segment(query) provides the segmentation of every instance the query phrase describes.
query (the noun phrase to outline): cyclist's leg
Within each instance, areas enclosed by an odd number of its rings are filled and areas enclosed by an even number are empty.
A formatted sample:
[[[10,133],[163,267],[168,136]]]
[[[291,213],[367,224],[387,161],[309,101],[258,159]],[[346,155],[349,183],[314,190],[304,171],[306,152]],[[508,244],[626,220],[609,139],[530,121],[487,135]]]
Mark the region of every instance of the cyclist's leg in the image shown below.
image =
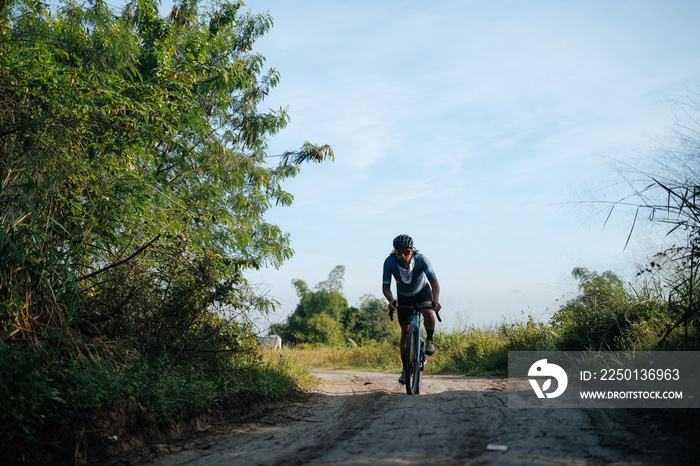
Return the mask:
[[[424,325],[427,332],[427,339],[432,339],[433,332],[435,328],[435,318],[432,309],[420,309],[424,319]],[[432,290],[429,285],[426,284],[421,290],[416,297],[419,302],[421,307],[425,307],[432,306]]]
[[[435,317],[434,313],[432,309],[422,309],[421,311],[424,319],[424,323],[425,327],[428,332],[434,331],[436,322],[435,321]],[[421,306],[431,306],[431,301],[421,303]],[[432,337],[432,332],[428,334]]]
[[[432,309],[422,309],[422,313],[424,320],[423,320],[426,331],[426,339],[425,354],[430,356],[434,354],[435,350],[433,341],[433,337],[435,328],[435,318]],[[422,305],[431,306],[431,302],[422,303]]]
[[[399,379],[399,383],[405,383],[405,371],[406,359],[407,337],[409,325],[400,325],[401,331],[401,335],[399,347],[400,347],[400,357],[402,365],[402,371]]]
[[[401,330],[400,347],[400,353],[402,357],[402,361],[403,359],[404,354],[405,356],[407,345],[407,336],[410,325],[402,325],[404,324],[400,325]]]
[[[432,309],[422,309],[421,312],[423,316],[424,325],[426,330],[426,344],[425,351],[426,355],[430,355],[434,354],[435,350],[433,342],[433,336],[435,328],[435,317]],[[432,293],[432,288],[427,284],[419,293],[418,297],[420,301],[420,305],[423,307],[431,307],[433,298]]]
[[[401,331],[400,348],[400,355],[403,368],[405,364],[405,359],[407,340],[408,329],[410,327],[412,315],[412,311],[403,307],[399,307],[397,311],[397,316]],[[398,293],[397,297],[399,306],[404,306],[412,304],[411,298]],[[402,377],[403,379],[404,370],[402,370]]]

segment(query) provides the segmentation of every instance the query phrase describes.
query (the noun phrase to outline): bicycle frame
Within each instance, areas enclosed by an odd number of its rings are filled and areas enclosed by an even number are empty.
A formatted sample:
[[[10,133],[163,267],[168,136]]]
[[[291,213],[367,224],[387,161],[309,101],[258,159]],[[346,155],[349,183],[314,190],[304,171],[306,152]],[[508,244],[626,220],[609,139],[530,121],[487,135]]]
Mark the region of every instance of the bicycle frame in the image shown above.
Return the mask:
[[[429,306],[423,306],[416,304],[410,306],[398,306],[402,308],[413,310],[412,321],[406,336],[406,348],[404,374],[407,394],[411,395],[420,393],[420,388],[421,374],[425,366],[426,358],[422,334],[421,321],[422,314],[420,311],[426,309],[433,309],[433,305]],[[441,320],[436,310],[436,315],[439,321]]]

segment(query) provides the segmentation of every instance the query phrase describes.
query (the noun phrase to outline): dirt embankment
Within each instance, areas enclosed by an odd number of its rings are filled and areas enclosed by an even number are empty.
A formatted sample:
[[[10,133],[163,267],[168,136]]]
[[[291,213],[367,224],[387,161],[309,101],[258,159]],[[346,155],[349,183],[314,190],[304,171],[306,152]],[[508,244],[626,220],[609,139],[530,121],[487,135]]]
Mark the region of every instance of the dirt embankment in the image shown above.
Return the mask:
[[[697,461],[694,440],[696,429],[684,422],[692,419],[692,413],[649,410],[512,409],[507,407],[506,380],[502,378],[459,377],[427,374],[423,377],[422,395],[408,396],[397,382],[398,375],[337,371],[315,371],[322,382],[318,389],[305,401],[281,407],[236,425],[226,432],[206,436],[190,442],[155,448],[158,454],[146,463],[160,465],[288,465],[383,464],[387,465],[460,464],[624,465],[691,464]],[[491,451],[499,446],[507,451]]]

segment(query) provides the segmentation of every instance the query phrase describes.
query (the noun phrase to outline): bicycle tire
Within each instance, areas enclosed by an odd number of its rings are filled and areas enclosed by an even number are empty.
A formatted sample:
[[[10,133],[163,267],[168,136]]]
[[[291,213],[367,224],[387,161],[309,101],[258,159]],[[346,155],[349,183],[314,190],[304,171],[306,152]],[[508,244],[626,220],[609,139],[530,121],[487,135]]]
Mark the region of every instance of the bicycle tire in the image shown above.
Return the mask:
[[[412,325],[409,330],[407,337],[407,346],[405,366],[406,393],[410,395],[420,393],[421,370],[420,357],[420,344],[419,331],[417,327]]]
[[[416,361],[414,369],[414,394],[420,394],[420,387],[422,379],[422,375],[423,365],[421,358],[422,347],[423,343],[421,339],[417,338],[418,344],[416,345],[417,349],[417,354]]]

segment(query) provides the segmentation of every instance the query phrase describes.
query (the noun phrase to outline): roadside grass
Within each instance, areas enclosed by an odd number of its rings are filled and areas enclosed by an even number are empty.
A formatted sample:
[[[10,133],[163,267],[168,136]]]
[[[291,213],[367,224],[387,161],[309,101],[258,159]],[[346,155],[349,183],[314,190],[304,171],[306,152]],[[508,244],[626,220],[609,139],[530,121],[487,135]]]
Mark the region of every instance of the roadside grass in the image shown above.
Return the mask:
[[[189,413],[207,412],[235,403],[242,405],[290,400],[299,394],[315,389],[319,383],[312,373],[312,369],[394,373],[401,371],[397,336],[382,342],[366,341],[357,346],[350,342],[347,347],[303,345],[287,346],[278,351],[264,349],[252,352],[248,359],[225,370],[215,370],[205,367],[164,364],[149,367],[137,362],[119,367],[108,364],[65,359],[53,364],[46,371],[26,369],[41,366],[42,352],[32,347],[20,348],[0,343],[0,370],[5,376],[0,381],[0,463],[4,452],[10,452],[22,445],[27,446],[41,442],[46,432],[62,430],[68,418],[79,412],[90,412],[93,408],[108,409],[115,400],[134,404],[141,411],[151,413],[165,422],[180,425]],[[436,354],[428,358],[426,373],[477,376],[506,376],[509,351],[544,351],[557,349],[562,328],[528,320],[483,327],[468,326],[448,332],[438,331],[435,335]],[[667,347],[676,350],[697,348],[700,333],[696,327],[691,327],[684,333],[678,332],[667,339]],[[636,350],[659,333],[658,325],[633,328],[624,335]],[[75,424],[83,430],[92,426]]]
[[[435,333],[436,354],[429,357],[425,368],[425,372],[459,375],[505,375],[507,371],[507,350],[504,342],[495,332],[474,330],[468,334],[451,333],[447,334]],[[299,364],[309,370],[350,370],[366,372],[400,373],[402,369],[397,341],[370,344],[353,348],[321,347],[310,345],[298,345],[285,348],[278,352],[278,358],[295,360]],[[275,351],[266,351],[266,358],[275,358]]]
[[[472,326],[449,332],[436,332],[434,339],[436,348],[435,356],[429,357],[425,372],[458,375],[495,375],[502,376],[507,375],[508,351],[549,350],[554,349],[554,336],[550,327],[529,319],[524,322],[508,323],[482,328]],[[332,347],[303,344],[283,348],[276,357],[284,359],[293,359],[298,364],[309,369],[344,370],[355,370],[369,372],[400,372],[402,367],[399,354],[398,338],[388,341],[367,343],[357,347]],[[268,357],[276,352],[267,351]]]
[[[0,342],[0,428],[0,464],[8,451],[41,442],[46,435],[61,431],[73,418],[81,419],[91,412],[96,416],[116,403],[132,403],[142,411],[164,422],[180,423],[183,417],[208,412],[223,402],[228,405],[239,403],[249,405],[252,401],[275,402],[288,400],[315,385],[315,379],[297,359],[265,354],[251,355],[246,362],[214,368],[165,364],[148,366],[139,361],[118,366],[100,358],[90,362],[54,356],[54,364],[48,365],[43,362],[50,350],[38,345],[22,348]]]
[[[477,376],[506,376],[508,368],[508,351],[553,351],[560,350],[561,329],[524,315],[522,320],[483,327],[467,326],[447,332],[437,331],[434,338],[437,353],[428,358],[425,371],[431,373]],[[311,388],[314,384],[314,378],[308,370],[351,370],[367,372],[399,373],[402,368],[398,349],[399,341],[398,336],[382,342],[371,341],[363,343],[359,346],[335,347],[305,344],[286,346],[280,351],[263,350],[263,361],[275,367],[284,368],[283,373],[298,381],[302,388]],[[650,330],[645,328],[641,330],[632,327],[624,336],[635,343],[623,345],[625,350],[654,350],[650,342],[658,341],[659,330],[655,327]],[[686,336],[679,332],[667,341],[668,347],[678,350],[697,348],[700,334],[694,326]],[[646,345],[640,345],[641,338],[645,338]],[[696,346],[688,345],[688,341],[696,342]]]
[[[437,332],[435,338],[436,353],[429,359],[425,369],[427,372],[460,375],[507,375],[508,343],[507,338],[495,327],[481,328],[471,327],[466,329],[455,331],[449,333]]]
[[[355,370],[371,372],[397,372],[401,370],[401,364],[398,353],[398,340],[394,342],[372,342],[356,347],[340,347],[318,346],[303,344],[292,346],[288,346],[279,351],[265,350],[263,358],[266,361],[274,361],[276,357],[281,360],[292,360],[299,368],[312,369],[341,370]]]
[[[556,335],[551,327],[543,323],[536,322],[529,316],[524,320],[485,327],[468,326],[448,332],[436,331],[434,338],[437,353],[428,358],[425,372],[458,375],[507,375],[508,351],[543,351],[555,349]],[[279,357],[294,359],[298,364],[309,369],[344,370],[356,370],[368,372],[400,372],[402,367],[398,347],[399,341],[397,337],[383,342],[369,342],[356,347],[340,347],[317,346],[305,344],[285,347],[280,353]]]
[[[270,349],[262,349],[261,354],[262,366],[265,370],[269,370],[272,376],[277,382],[282,389],[280,390],[281,398],[290,392],[287,385],[290,381],[296,384],[298,388],[305,390],[314,389],[317,384],[317,379],[310,374],[309,370],[312,366],[308,362],[301,358],[298,350],[291,348],[284,348],[278,351]]]

